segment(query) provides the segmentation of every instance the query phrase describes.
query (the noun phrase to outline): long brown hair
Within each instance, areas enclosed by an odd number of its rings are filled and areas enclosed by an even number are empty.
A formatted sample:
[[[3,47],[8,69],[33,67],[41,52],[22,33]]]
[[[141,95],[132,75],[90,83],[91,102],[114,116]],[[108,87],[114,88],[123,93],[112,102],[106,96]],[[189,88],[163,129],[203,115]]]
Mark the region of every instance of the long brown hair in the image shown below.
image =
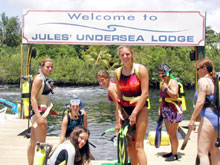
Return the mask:
[[[90,152],[89,144],[88,139],[85,145],[80,149],[79,147],[78,138],[81,133],[87,133],[89,137],[90,135],[90,131],[86,128],[83,126],[77,126],[77,128],[76,126],[70,135],[70,142],[74,145],[76,153],[75,154],[75,160],[74,164],[76,165],[78,164],[82,165],[80,164],[85,164],[85,162],[90,162],[91,159],[92,161],[92,156]]]

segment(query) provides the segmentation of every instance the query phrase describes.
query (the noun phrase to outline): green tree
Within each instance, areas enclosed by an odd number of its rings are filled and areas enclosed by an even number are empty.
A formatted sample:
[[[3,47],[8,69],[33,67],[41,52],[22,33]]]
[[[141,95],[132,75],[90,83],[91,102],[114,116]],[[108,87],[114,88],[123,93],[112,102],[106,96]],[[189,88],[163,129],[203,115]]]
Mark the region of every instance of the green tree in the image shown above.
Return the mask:
[[[100,64],[104,65],[106,69],[109,69],[110,70],[114,68],[118,65],[118,60],[114,58],[113,57],[109,52],[109,49],[105,46],[90,46],[85,53],[85,55],[83,55],[83,58],[87,61],[94,63],[95,65]]]
[[[0,45],[4,44],[10,47],[17,47],[21,42],[21,30],[19,21],[18,17],[13,17],[9,18],[5,15],[4,11],[1,15],[0,26]]]

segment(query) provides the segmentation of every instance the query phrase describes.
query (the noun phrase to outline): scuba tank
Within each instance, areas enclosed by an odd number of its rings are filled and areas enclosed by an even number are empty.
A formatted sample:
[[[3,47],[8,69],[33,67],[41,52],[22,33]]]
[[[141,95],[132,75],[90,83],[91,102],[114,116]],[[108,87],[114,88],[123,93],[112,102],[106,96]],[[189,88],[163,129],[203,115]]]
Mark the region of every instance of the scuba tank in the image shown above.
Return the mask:
[[[44,165],[44,163],[46,156],[46,152],[44,148],[45,144],[43,143],[37,142],[36,147],[35,155],[34,160],[34,164],[32,165]]]
[[[23,110],[24,114],[23,112],[24,117],[28,117],[29,115],[30,100],[30,87],[31,85],[29,81],[25,81],[22,85],[22,94],[23,108],[24,112]]]

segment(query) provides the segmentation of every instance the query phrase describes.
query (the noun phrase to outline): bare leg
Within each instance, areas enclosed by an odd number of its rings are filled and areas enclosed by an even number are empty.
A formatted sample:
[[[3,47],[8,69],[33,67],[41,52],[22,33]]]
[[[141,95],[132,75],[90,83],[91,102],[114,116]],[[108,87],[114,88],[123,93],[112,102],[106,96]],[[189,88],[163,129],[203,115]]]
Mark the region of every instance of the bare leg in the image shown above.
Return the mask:
[[[131,157],[131,161],[132,165],[137,165],[135,164],[139,163],[139,165],[147,165],[147,157],[144,150],[144,139],[145,137],[148,124],[148,111],[145,106],[145,108],[140,111],[137,117],[136,129],[135,138],[136,142],[135,143],[135,150],[131,151],[129,151],[129,153],[133,153],[132,152],[136,154],[136,156]],[[135,157],[137,158],[136,160],[134,159]]]
[[[40,125],[39,124],[37,128],[33,128],[32,126],[31,131],[31,137],[28,148],[27,153],[28,159],[28,163],[29,165],[33,165],[34,159],[35,150],[35,146],[37,141],[41,142],[45,142],[46,141],[47,127],[47,122],[45,119],[45,123]]]
[[[168,132],[171,144],[171,151],[173,155],[177,155],[178,145],[178,139],[176,133],[177,135],[178,123],[169,123],[167,119],[164,120],[167,131]]]
[[[136,141],[135,143],[133,142],[129,139],[128,142],[128,149],[127,147],[128,151],[128,154],[130,158],[132,164],[136,165],[137,163],[138,165],[137,156],[136,152],[134,152],[135,150],[135,145]]]
[[[218,152],[218,148],[214,146],[217,138],[217,133],[214,128],[210,121],[207,118],[203,117],[202,116],[198,131],[198,154],[200,158],[200,164],[203,165],[209,165],[210,163],[208,153],[211,152],[211,156],[212,162],[213,165],[220,165],[220,156]]]
[[[213,142],[212,140],[214,140],[213,135],[214,137],[215,132],[214,128],[211,123],[207,118],[203,117],[202,116],[200,123],[198,131],[198,137],[197,141],[198,145],[198,153],[200,160],[200,164],[203,165],[210,165],[209,158],[208,154],[212,146]]]

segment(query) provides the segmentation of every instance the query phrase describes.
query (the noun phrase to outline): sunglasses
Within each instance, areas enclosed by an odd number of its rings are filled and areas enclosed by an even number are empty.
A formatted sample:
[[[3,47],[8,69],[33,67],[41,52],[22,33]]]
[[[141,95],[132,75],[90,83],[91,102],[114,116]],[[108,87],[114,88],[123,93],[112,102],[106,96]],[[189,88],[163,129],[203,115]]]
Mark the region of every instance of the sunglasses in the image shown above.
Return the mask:
[[[205,66],[198,68],[197,67],[197,72],[201,69],[205,68],[203,67]]]

